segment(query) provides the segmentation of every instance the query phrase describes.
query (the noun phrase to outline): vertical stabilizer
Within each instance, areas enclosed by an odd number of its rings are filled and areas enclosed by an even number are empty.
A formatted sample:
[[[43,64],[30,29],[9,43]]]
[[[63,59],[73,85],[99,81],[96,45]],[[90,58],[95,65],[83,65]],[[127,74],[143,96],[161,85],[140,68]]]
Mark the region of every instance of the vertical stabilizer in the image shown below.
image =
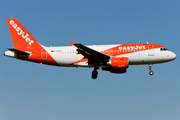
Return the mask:
[[[22,50],[27,50],[29,49],[41,47],[41,46],[34,38],[22,25],[18,20],[14,18],[9,18],[11,19],[7,19],[7,21],[9,28],[12,38],[15,49]]]

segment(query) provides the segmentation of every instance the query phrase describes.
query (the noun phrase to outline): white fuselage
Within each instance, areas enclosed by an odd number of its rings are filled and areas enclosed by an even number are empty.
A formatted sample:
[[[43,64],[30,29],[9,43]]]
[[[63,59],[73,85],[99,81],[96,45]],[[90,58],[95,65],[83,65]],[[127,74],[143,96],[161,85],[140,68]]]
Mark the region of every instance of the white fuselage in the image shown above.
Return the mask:
[[[108,55],[112,58],[124,57],[128,57],[129,59],[129,65],[133,65],[148,64],[154,64],[167,62],[175,59],[176,57],[176,55],[172,52],[167,50],[165,51],[161,51],[160,48],[155,48],[157,49],[145,50],[140,50],[135,52],[119,55],[113,56],[113,53],[118,51],[111,50],[113,51],[109,52],[108,50],[107,55]],[[75,67],[79,66],[80,67],[92,67],[88,65],[87,61],[80,62],[76,63],[78,64],[70,65],[71,64],[82,59],[84,56],[80,54],[77,54],[77,48],[73,46],[55,47],[45,47],[43,46],[47,52],[51,55],[60,66],[67,66],[68,68],[69,64],[72,68],[73,66]],[[91,46],[86,46],[88,47],[95,50],[99,52],[101,52],[119,45],[93,45]],[[122,51],[121,51],[122,53],[124,52]],[[118,52],[120,52],[119,50]]]

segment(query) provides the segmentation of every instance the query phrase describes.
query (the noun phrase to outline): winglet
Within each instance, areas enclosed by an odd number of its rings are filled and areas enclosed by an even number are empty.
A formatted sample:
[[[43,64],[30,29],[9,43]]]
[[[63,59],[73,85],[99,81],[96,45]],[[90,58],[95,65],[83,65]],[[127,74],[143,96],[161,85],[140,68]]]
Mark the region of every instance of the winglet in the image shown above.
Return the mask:
[[[71,41],[68,41],[72,44],[71,45],[72,47],[75,43]]]

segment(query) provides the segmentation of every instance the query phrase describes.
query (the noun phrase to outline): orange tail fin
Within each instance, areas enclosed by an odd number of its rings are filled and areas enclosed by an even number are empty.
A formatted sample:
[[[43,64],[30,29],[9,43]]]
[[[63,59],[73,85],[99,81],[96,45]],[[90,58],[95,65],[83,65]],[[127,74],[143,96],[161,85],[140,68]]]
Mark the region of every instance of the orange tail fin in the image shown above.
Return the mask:
[[[36,48],[41,46],[34,38],[22,25],[17,19],[13,18],[11,19],[7,19],[7,21],[10,31],[13,42],[15,49],[22,50],[27,50],[32,48]]]

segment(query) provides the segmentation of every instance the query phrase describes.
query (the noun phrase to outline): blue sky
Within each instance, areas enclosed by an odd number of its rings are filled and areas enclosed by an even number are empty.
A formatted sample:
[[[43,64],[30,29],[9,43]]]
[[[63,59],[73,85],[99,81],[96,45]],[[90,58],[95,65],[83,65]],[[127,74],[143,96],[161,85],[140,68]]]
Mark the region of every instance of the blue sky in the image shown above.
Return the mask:
[[[120,0],[93,0],[89,1],[83,0],[57,0],[59,1],[35,0],[28,1],[20,0],[0,0],[0,49],[1,53],[0,72],[0,119],[5,120],[83,120],[135,120],[179,120],[180,118],[180,90],[179,63],[180,25],[180,0],[153,0],[149,1],[139,0],[128,0],[124,1]],[[11,38],[6,20],[6,18],[17,18],[36,39],[37,41],[46,46],[70,46],[69,40],[87,45],[135,43],[144,43],[147,41],[150,43],[161,44],[177,54],[176,60],[168,63],[153,65],[154,76],[150,76],[147,65],[129,67],[126,74],[113,74],[99,70],[99,75],[97,80],[91,80],[91,73],[93,69],[77,68],[66,68],[43,65],[14,59],[3,56],[4,51],[8,48],[13,48],[13,44]]]

